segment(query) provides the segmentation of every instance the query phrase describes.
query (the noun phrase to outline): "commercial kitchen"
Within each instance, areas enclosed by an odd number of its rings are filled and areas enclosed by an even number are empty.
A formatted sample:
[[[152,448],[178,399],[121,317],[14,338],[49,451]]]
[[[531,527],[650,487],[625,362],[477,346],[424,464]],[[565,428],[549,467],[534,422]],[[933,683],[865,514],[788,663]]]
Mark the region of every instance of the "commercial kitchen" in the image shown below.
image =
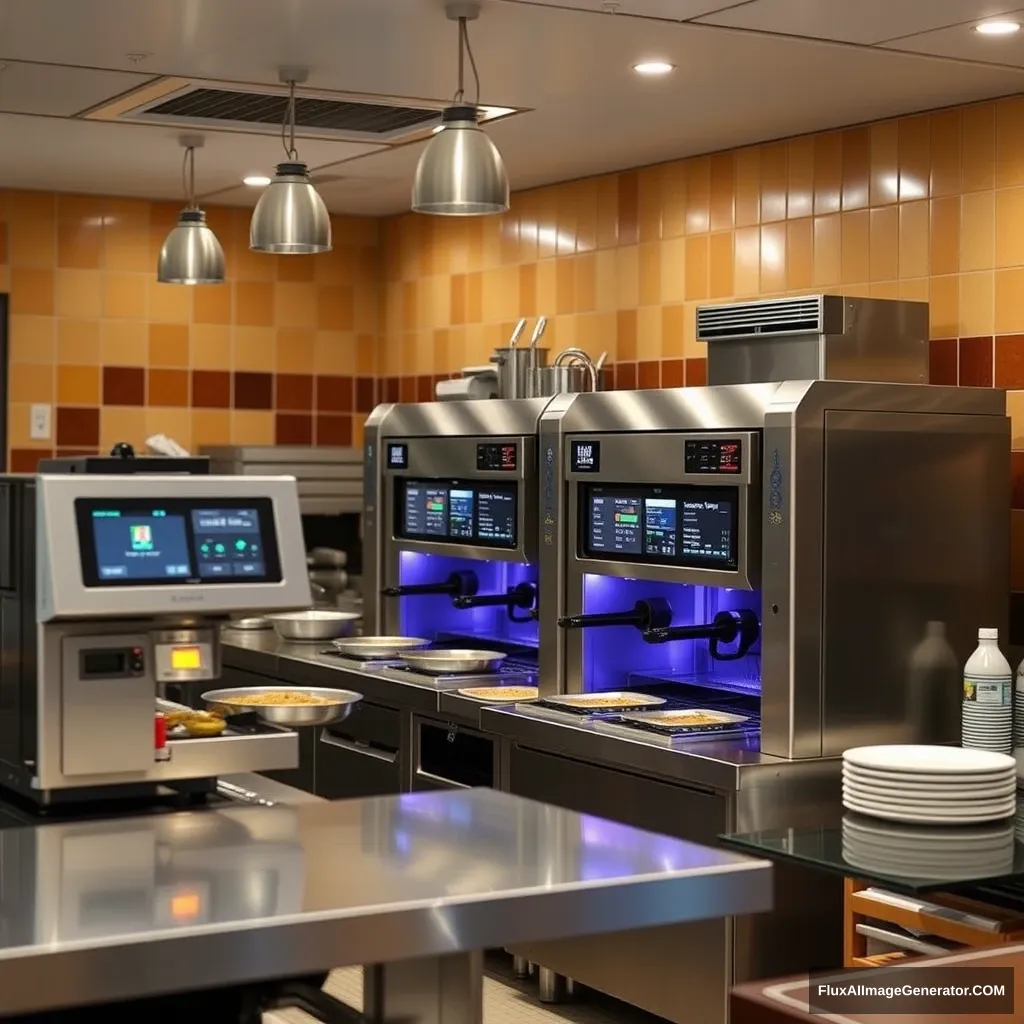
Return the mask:
[[[1024,966],[1024,813],[1013,752],[1024,746],[1024,675],[1013,676],[1024,638],[1024,12],[975,0],[799,4],[793,0],[227,0],[140,5],[129,0],[0,0],[0,346],[5,363],[0,542],[0,1020],[296,1021],[748,1024],[812,1013],[809,971],[920,969],[935,954]]]

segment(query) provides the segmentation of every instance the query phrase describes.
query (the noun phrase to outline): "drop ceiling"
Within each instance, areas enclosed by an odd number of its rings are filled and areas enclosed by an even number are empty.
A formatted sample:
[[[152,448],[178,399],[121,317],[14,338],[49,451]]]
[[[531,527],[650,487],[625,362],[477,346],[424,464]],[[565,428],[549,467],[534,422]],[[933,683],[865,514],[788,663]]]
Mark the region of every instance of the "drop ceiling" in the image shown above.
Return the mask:
[[[469,30],[482,80],[481,103],[517,111],[489,127],[504,156],[514,188],[524,188],[795,134],[1024,91],[1024,35],[985,39],[970,30],[979,19],[1001,14],[1024,22],[1024,8],[994,0],[485,0],[481,17]],[[178,134],[187,129],[129,114],[159,96],[193,88],[276,92],[279,65],[309,66],[308,96],[432,108],[442,106],[454,91],[456,36],[436,0],[0,0],[0,187],[42,188],[175,199],[180,195]],[[329,206],[334,212],[379,215],[407,210],[410,181],[428,131],[393,139],[300,137],[299,155],[314,168]],[[242,176],[269,172],[282,154],[274,132],[265,126],[209,128],[197,164],[197,187],[211,201],[251,206],[256,194],[240,184]],[[677,70],[665,79],[641,79],[631,65],[652,58],[672,62]]]

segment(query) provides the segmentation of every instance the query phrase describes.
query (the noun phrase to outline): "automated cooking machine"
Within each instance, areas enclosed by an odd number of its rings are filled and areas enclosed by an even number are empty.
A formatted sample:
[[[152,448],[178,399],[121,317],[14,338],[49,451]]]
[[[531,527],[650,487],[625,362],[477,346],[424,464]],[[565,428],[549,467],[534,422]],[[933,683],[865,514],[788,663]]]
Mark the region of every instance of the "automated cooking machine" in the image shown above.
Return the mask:
[[[0,784],[39,804],[152,795],[161,787],[210,791],[219,774],[295,767],[298,759],[298,736],[293,731],[238,719],[217,736],[162,740],[156,712],[168,684],[215,680],[221,675],[219,626],[233,613],[308,607],[310,598],[295,482],[293,478],[79,474],[4,477],[0,482],[6,529],[0,581],[0,613],[5,659],[0,720]]]

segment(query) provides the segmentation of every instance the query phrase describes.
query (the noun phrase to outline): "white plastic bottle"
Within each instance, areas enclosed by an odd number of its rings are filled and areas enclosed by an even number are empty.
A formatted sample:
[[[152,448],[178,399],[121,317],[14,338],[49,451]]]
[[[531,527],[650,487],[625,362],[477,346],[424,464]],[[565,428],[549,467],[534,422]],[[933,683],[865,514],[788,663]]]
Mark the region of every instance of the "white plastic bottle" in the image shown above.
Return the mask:
[[[998,629],[981,628],[978,633],[979,645],[965,664],[962,710],[962,745],[1007,754],[1012,751],[1013,673],[1010,664],[998,647]]]

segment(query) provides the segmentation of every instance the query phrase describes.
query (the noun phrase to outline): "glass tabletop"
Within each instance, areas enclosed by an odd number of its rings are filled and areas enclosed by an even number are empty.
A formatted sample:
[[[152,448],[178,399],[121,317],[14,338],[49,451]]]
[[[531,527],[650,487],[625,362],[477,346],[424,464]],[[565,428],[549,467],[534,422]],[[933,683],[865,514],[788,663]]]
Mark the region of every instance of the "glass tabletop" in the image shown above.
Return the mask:
[[[795,863],[909,892],[920,893],[978,887],[985,883],[1024,882],[1024,822],[1007,821],[981,826],[918,826],[890,823],[847,812],[839,822],[819,826],[722,835],[719,841],[732,849],[775,861]]]

